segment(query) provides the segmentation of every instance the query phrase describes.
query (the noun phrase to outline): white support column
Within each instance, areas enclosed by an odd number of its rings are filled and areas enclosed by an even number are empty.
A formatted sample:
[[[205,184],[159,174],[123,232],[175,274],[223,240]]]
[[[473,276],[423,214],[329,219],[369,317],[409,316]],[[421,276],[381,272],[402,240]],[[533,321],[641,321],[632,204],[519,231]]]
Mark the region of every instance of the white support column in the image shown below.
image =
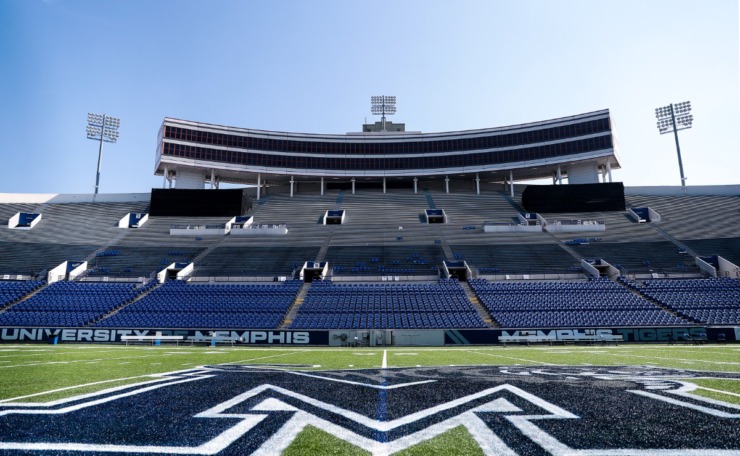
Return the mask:
[[[320,195],[323,196],[324,194],[324,178],[322,175],[320,182]]]
[[[418,192],[418,178],[416,177],[415,176],[413,180],[414,184],[414,193],[417,194]]]
[[[210,184],[211,182],[211,189],[215,189],[216,188],[215,181],[215,170],[213,169],[211,169]]]
[[[261,191],[261,175],[259,172],[257,175],[257,188],[256,199],[258,200],[260,199]]]
[[[445,179],[445,190],[449,195],[449,180],[450,180],[448,176],[446,176]]]
[[[510,196],[513,197],[514,197],[514,185],[513,170],[510,170],[509,178],[510,184]]]
[[[294,178],[295,177],[291,176],[290,183],[290,197],[292,198],[294,195]]]
[[[608,175],[608,182],[611,183],[612,183],[612,176],[610,160],[607,160],[606,167]]]
[[[476,184],[476,194],[479,195],[480,195],[480,180],[479,175],[480,174],[476,173],[476,180],[475,178]]]
[[[353,177],[351,181],[352,183],[352,193],[354,196],[355,192],[355,178]]]
[[[557,178],[558,184],[562,184],[562,176],[561,167],[562,166],[558,165],[557,172]]]
[[[553,173],[553,178],[552,176],[553,181],[553,185],[555,185],[557,182],[557,174],[555,173]]]
[[[383,177],[383,192],[385,195],[386,191],[386,179],[387,178]]]
[[[162,187],[164,190],[167,186],[167,184],[169,176],[169,171],[167,166],[164,167],[163,179],[163,183]]]

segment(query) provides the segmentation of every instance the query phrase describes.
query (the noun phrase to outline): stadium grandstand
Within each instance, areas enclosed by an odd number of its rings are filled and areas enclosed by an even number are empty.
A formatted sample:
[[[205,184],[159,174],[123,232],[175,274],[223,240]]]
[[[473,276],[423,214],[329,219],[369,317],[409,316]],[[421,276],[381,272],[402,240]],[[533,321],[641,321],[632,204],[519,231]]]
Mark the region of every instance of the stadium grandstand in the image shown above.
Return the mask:
[[[159,131],[155,171],[164,184],[149,194],[81,195],[0,195],[0,219],[8,222],[0,231],[0,341],[118,341],[128,335],[237,340],[251,344],[376,345],[447,345],[564,340],[594,342],[606,334],[623,341],[740,340],[740,186],[673,188],[628,187],[612,180],[612,171],[621,167],[608,109],[569,117],[507,127],[439,133],[406,132],[403,124],[364,125],[363,132],[331,135],[254,130],[166,118]]]

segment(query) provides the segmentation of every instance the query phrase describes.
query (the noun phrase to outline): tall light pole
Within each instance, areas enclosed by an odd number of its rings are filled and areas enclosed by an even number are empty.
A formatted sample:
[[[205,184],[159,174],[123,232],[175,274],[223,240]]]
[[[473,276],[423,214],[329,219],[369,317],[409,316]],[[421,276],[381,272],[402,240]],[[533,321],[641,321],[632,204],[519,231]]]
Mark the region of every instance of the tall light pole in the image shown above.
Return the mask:
[[[392,115],[396,113],[396,96],[371,96],[371,111],[373,115],[381,115],[382,131],[386,132],[386,115]]]
[[[88,113],[88,124],[86,129],[87,133],[87,139],[99,140],[99,152],[95,188],[94,195],[98,194],[102,160],[103,142],[115,143],[119,135],[118,129],[120,125],[120,119],[102,114],[98,114]]]
[[[692,128],[693,116],[690,112],[691,108],[690,100],[682,103],[673,104],[655,109],[657,121],[657,128],[661,134],[673,133],[674,135],[678,159],[681,180],[681,184],[684,194],[686,193],[686,179],[684,175],[683,167],[677,131]]]

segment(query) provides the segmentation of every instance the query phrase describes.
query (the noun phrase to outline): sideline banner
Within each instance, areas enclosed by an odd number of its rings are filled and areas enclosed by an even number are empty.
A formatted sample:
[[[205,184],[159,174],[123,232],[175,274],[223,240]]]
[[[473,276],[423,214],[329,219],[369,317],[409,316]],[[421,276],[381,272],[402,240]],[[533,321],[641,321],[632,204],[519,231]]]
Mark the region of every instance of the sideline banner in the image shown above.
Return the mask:
[[[693,340],[706,340],[713,341],[724,340],[729,342],[738,340],[736,328],[730,327],[721,328],[691,327],[633,327],[629,328],[560,329],[479,330],[445,330],[445,345],[487,345],[500,343],[499,337],[530,337],[544,342],[551,341],[585,342],[598,341],[600,336],[622,336],[624,342],[657,342],[684,341],[686,334]]]
[[[209,341],[213,338],[222,339],[235,339],[246,345],[328,345],[329,341],[328,331],[293,331],[271,330],[171,330],[139,329],[84,328],[0,328],[0,342],[45,342],[57,338],[58,342],[121,342],[121,336],[183,336],[183,342],[203,340]]]

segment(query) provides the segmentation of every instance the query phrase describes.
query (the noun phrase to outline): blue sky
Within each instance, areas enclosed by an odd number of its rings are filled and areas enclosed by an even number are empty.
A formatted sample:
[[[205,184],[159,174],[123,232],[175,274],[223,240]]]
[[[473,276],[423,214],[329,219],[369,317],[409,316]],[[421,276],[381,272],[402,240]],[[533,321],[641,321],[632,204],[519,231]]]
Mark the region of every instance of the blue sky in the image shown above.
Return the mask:
[[[92,193],[95,181],[98,145],[84,136],[87,112],[106,113],[121,118],[120,140],[105,147],[100,188],[101,193],[146,192],[163,184],[153,173],[157,133],[164,116],[257,129],[318,133],[358,132],[366,118],[370,122],[369,96],[397,95],[399,112],[392,120],[406,123],[408,130],[434,132],[501,126],[536,121],[610,108],[619,140],[622,169],[614,172],[614,179],[629,185],[680,185],[673,137],[657,133],[654,108],[691,99],[695,126],[679,135],[688,185],[738,184],[740,109],[737,0],[632,0],[330,1],[0,0],[0,154],[4,170],[0,184],[1,193]]]

